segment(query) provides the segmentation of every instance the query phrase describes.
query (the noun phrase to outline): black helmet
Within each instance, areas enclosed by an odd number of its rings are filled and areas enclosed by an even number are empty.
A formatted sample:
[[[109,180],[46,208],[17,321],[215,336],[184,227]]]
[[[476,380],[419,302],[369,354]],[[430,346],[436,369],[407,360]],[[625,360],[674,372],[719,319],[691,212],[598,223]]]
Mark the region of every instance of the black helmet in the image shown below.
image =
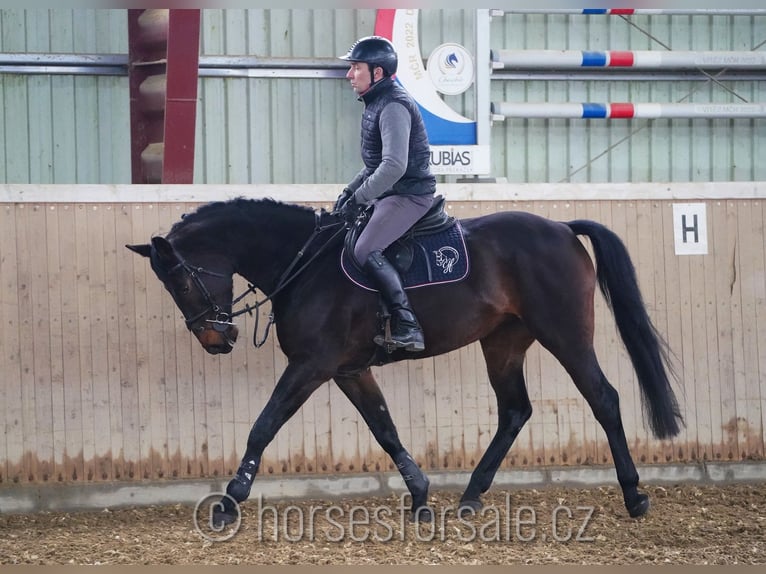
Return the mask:
[[[378,36],[368,36],[360,39],[352,45],[347,54],[338,57],[341,59],[351,62],[363,62],[373,66],[380,66],[388,77],[396,73],[398,62],[398,57],[393,45],[388,39]]]

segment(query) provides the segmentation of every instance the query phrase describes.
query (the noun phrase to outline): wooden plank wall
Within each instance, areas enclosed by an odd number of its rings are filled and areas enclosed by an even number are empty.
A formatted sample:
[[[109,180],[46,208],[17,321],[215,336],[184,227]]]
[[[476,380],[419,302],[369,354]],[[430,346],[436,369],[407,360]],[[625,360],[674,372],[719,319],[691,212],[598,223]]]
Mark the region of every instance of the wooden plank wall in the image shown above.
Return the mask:
[[[260,351],[249,343],[254,321],[245,317],[242,341],[231,355],[209,357],[184,328],[180,315],[145,261],[122,247],[167,230],[183,213],[195,209],[196,203],[41,203],[0,202],[0,483],[72,482],[227,476],[235,470],[250,428],[286,363],[273,335]],[[766,199],[706,200],[709,231],[709,255],[679,256],[674,253],[672,200],[548,201],[449,201],[449,207],[459,218],[509,209],[528,211],[556,219],[591,218],[606,224],[622,237],[632,255],[651,316],[674,350],[683,387],[678,390],[687,425],[675,441],[654,441],[644,427],[634,373],[600,294],[596,302],[596,345],[603,369],[620,394],[626,431],[637,462],[763,459],[766,410],[766,272],[764,218]],[[477,345],[440,357],[376,369],[402,439],[425,469],[464,469],[474,467],[496,428],[496,407]],[[321,387],[267,449],[261,466],[264,474],[362,472],[394,468],[345,397],[331,383]],[[602,431],[565,373],[537,344],[529,353],[525,371],[535,413],[502,466],[510,468],[611,462]]]

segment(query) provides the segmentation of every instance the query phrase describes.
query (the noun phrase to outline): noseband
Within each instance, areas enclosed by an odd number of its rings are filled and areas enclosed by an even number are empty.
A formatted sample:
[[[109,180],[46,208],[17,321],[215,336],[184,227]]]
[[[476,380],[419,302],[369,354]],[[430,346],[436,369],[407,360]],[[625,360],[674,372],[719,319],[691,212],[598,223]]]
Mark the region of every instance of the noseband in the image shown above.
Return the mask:
[[[223,310],[221,306],[216,303],[206,286],[201,275],[207,275],[218,278],[226,279],[227,275],[206,269],[200,266],[194,266],[183,260],[171,269],[168,274],[172,274],[179,270],[184,270],[190,277],[204,298],[207,306],[200,312],[192,317],[185,317],[185,322],[188,330],[192,331],[194,323],[206,315],[213,313],[215,314],[215,319],[206,319],[206,323],[210,323],[212,328],[219,333],[223,333],[230,327],[235,325],[231,320],[232,318],[247,311],[247,308],[235,313],[229,313]],[[247,294],[254,290],[254,286],[250,285],[247,291],[232,301],[232,305],[238,302]]]

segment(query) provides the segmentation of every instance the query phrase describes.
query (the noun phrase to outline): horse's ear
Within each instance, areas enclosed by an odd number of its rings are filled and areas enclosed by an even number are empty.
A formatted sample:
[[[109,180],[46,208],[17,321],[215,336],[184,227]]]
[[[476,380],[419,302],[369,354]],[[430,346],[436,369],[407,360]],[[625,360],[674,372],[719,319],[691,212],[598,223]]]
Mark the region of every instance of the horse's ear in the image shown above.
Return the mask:
[[[151,245],[147,244],[138,244],[136,245],[125,245],[125,247],[134,252],[145,257],[150,257],[151,251]]]
[[[166,264],[174,264],[178,262],[178,257],[174,249],[168,240],[160,236],[156,236],[151,239],[152,244],[158,255],[160,260]]]

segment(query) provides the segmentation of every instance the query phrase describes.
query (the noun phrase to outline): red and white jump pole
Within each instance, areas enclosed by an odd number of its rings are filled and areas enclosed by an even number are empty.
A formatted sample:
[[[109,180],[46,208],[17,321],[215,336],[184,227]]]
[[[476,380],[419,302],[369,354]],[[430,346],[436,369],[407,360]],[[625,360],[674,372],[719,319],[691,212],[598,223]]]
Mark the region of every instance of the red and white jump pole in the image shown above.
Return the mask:
[[[490,106],[493,120],[502,120],[506,118],[559,118],[580,119],[681,118],[745,118],[766,117],[766,104],[685,103],[564,103],[494,102]]]
[[[563,50],[520,50],[501,49],[490,51],[493,69],[546,69],[606,68],[661,69],[673,69],[684,70],[706,68],[748,69],[766,69],[766,51],[585,51]]]
[[[518,9],[499,10],[494,9],[489,13],[493,17],[500,17],[510,14],[551,14],[580,15],[709,15],[741,15],[745,16],[766,15],[766,9],[641,9],[619,8],[595,9],[531,9],[522,8]]]

